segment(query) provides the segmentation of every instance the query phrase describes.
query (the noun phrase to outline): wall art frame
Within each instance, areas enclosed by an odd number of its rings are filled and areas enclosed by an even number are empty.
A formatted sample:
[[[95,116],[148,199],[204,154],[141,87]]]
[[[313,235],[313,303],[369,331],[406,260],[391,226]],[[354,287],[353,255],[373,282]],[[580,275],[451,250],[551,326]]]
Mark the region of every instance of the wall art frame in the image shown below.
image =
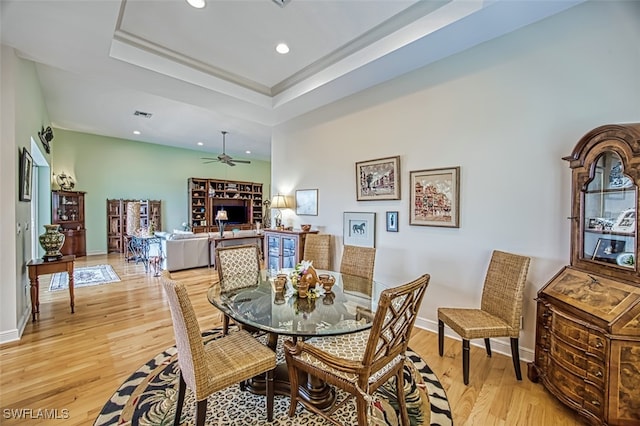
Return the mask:
[[[398,211],[387,211],[386,214],[386,231],[389,232],[398,232]]]
[[[19,174],[19,201],[31,201],[32,189],[32,174],[33,160],[29,152],[26,148],[23,148],[20,155]]]
[[[460,166],[454,167],[410,171],[410,225],[445,227],[460,228],[459,216],[460,210]]]
[[[375,223],[376,213],[372,212],[344,212],[343,217],[343,244],[348,245],[370,247],[375,247]]]
[[[318,216],[318,189],[302,189],[295,191],[296,209],[296,215],[303,215]]]
[[[356,181],[357,201],[388,200],[393,200],[400,199],[401,194],[400,179],[400,156],[389,157],[366,161],[356,162]]]

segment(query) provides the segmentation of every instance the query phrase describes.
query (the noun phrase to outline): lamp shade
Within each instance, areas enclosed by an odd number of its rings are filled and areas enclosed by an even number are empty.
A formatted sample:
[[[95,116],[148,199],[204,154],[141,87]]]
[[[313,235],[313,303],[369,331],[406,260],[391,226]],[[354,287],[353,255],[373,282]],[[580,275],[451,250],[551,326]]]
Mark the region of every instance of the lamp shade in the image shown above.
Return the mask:
[[[289,208],[285,195],[277,194],[272,199],[271,204],[271,208],[280,209],[285,208]]]
[[[227,211],[222,209],[220,210],[218,210],[216,214],[215,220],[220,221],[227,221],[228,219]]]

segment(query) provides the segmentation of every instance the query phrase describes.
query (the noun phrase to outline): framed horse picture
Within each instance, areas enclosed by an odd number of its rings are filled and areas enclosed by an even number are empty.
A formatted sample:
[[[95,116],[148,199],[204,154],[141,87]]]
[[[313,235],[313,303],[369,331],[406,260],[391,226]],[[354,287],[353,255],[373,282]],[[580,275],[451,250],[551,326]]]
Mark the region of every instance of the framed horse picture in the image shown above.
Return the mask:
[[[375,212],[344,212],[343,223],[343,244],[348,245],[371,247],[375,247]]]

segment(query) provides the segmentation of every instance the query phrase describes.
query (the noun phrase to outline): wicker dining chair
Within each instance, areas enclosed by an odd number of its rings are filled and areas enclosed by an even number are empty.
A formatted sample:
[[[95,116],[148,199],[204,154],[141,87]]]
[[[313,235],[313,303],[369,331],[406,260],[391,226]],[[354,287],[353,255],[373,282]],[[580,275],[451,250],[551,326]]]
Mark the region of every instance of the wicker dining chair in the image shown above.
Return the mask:
[[[303,259],[305,260],[312,261],[314,268],[327,270],[331,269],[331,234],[310,234],[306,236],[303,253]]]
[[[352,275],[372,280],[373,278],[375,260],[376,250],[375,248],[346,245],[345,244],[341,260],[340,272],[344,274]]]
[[[216,266],[222,292],[235,289],[254,284],[256,284],[258,276],[260,272],[260,248],[256,245],[247,244],[249,245],[241,245],[216,248]],[[223,314],[223,334],[227,335],[230,319],[229,315]]]
[[[285,357],[289,372],[291,395],[291,404],[289,410],[289,417],[294,417],[298,402],[302,403],[305,408],[335,424],[339,424],[331,415],[353,397],[356,398],[358,426],[366,426],[368,421],[367,413],[373,392],[392,377],[396,377],[396,390],[400,416],[403,425],[409,426],[404,391],[404,366],[405,354],[412,329],[422,300],[430,279],[430,275],[426,274],[411,282],[397,287],[384,290],[381,294],[371,329],[365,331],[335,336],[314,337],[304,341],[284,341]],[[300,397],[299,388],[299,372],[307,373],[341,389],[350,394],[326,411],[320,410]]]
[[[465,386],[469,384],[469,340],[479,338],[484,338],[487,355],[491,357],[490,338],[503,337],[510,337],[512,358],[517,380],[522,380],[519,357],[519,342],[520,324],[523,302],[523,295],[530,262],[530,258],[518,255],[494,250],[491,259],[485,278],[480,309],[438,307],[438,339],[439,355],[443,357],[444,339],[444,324],[448,326],[462,338],[463,378]]]
[[[178,355],[178,363],[180,371],[180,377],[174,425],[181,425],[181,414],[187,387],[193,391],[196,402],[196,426],[205,425],[207,398],[218,391],[266,372],[267,420],[273,421],[274,388],[273,377],[276,364],[276,357],[274,352],[243,330],[210,341],[204,344],[193,307],[183,284],[172,280],[165,274],[161,279],[170,307]]]

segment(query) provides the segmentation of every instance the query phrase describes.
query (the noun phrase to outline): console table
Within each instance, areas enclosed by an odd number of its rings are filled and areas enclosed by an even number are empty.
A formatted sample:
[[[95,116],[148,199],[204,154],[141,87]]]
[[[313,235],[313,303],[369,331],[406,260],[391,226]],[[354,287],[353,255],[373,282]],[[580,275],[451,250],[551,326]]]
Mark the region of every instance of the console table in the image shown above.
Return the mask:
[[[59,272],[67,272],[69,277],[69,289],[71,313],[74,313],[74,265],[75,255],[66,255],[58,260],[52,261],[45,261],[41,259],[36,259],[32,260],[27,263],[28,271],[30,282],[30,288],[32,311],[32,321],[36,321],[36,316],[39,312],[39,275],[44,275]]]

